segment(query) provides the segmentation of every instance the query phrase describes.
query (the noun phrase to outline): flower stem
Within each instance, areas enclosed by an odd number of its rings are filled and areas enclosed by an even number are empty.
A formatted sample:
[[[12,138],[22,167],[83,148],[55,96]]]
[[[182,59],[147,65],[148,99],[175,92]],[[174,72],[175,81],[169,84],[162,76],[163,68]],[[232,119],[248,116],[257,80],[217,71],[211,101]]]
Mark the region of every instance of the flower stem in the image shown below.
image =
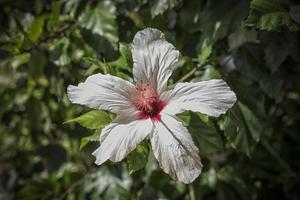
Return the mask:
[[[192,184],[190,184],[188,185],[189,191],[190,200],[196,200],[196,197],[194,188]]]

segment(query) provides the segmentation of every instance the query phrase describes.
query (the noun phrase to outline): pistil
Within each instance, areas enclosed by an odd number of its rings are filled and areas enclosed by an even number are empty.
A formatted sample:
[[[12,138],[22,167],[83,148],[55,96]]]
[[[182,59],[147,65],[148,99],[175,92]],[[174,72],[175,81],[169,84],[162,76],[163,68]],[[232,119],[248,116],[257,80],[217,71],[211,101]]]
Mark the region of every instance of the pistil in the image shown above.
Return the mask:
[[[148,83],[143,83],[141,80],[139,83],[135,83],[136,89],[136,93],[132,98],[133,105],[140,111],[139,119],[146,119],[150,117],[153,121],[159,121],[160,119],[160,112],[166,104],[164,101],[159,100],[159,97],[155,89]]]

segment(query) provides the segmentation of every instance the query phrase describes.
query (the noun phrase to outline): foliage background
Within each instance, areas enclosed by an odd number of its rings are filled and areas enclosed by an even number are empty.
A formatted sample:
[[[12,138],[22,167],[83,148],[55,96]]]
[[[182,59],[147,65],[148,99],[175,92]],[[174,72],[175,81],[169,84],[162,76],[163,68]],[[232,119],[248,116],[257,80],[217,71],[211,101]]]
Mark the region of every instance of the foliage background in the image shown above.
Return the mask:
[[[300,5],[297,1],[279,0],[228,0],[224,1],[210,0],[131,0],[96,1],[64,0],[59,1],[33,0],[24,1],[0,0],[0,119],[0,199],[193,199],[298,199],[300,195],[300,134],[299,113],[300,93],[300,64],[299,41]],[[226,114],[217,119],[206,117],[200,114],[184,113],[180,116],[189,129],[200,151],[204,166],[202,175],[190,186],[172,180],[160,170],[150,151],[146,140],[123,163],[114,164],[109,162],[100,167],[95,166],[91,152],[99,145],[97,141],[101,128],[113,118],[111,114],[99,111],[91,111],[81,106],[71,105],[66,96],[66,89],[69,84],[76,84],[92,74],[100,72],[113,74],[130,80],[132,63],[129,44],[136,32],[145,27],[155,27],[160,29],[182,54],[180,61],[174,68],[171,84],[178,81],[197,81],[215,78],[224,78],[237,95],[239,102]],[[63,123],[69,120],[79,123]],[[73,119],[87,112],[83,116]]]

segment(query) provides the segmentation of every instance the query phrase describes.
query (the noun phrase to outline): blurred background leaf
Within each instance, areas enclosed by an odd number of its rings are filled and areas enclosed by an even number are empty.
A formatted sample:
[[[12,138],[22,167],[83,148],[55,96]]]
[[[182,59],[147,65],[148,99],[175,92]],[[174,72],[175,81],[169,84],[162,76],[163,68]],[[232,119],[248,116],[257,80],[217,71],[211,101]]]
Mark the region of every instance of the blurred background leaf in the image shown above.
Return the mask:
[[[0,199],[135,199],[231,199],[285,199],[298,200],[300,195],[300,164],[299,160],[300,148],[299,124],[300,116],[299,108],[300,100],[299,2],[295,0],[230,0],[226,1],[208,0],[191,1],[185,0],[138,0],[130,1],[118,0],[110,1],[56,0],[50,1],[40,0],[20,1],[2,0],[0,4],[0,155]],[[199,150],[203,165],[202,175],[191,184],[187,185],[174,181],[160,169],[152,153],[151,146],[146,139],[123,162],[116,164],[109,161],[99,167],[93,163],[95,158],[91,154],[99,145],[99,139],[102,128],[116,117],[110,113],[71,104],[66,95],[68,84],[76,85],[90,75],[97,73],[111,74],[132,81],[132,61],[130,44],[136,32],[144,27],[155,27],[163,31],[168,39],[182,54],[177,64],[173,66],[174,72],[169,82],[171,84],[183,81],[198,81],[221,78],[227,82],[237,95],[238,103],[230,110],[219,118],[208,117],[200,113],[184,112],[178,116],[189,130]]]

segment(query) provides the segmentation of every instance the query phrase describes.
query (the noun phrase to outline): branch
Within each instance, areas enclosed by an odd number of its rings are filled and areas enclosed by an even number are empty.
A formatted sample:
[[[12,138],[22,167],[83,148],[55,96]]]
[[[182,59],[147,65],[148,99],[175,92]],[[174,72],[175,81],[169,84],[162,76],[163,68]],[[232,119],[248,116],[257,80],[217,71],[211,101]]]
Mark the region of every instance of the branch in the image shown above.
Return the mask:
[[[61,200],[66,199],[66,198],[69,193],[73,192],[74,188],[79,185],[83,183],[87,177],[88,174],[89,176],[89,171],[87,171],[85,175],[78,180],[71,184],[69,188],[67,188],[67,190],[61,194],[56,198],[54,199],[57,200]]]
[[[194,73],[199,69],[205,66],[207,63],[203,63],[205,64],[198,65],[189,72],[182,77],[177,81],[176,82],[175,84],[181,82],[183,82],[188,79],[192,76],[193,76]]]
[[[75,23],[76,22],[71,21],[67,23],[60,27],[56,30],[55,31],[50,33],[44,37],[42,38],[38,41],[32,46],[26,49],[21,51],[22,53],[29,52],[30,52],[35,49],[39,49],[41,44],[50,40],[61,37],[61,35],[62,35],[68,31],[68,30],[72,28]]]

